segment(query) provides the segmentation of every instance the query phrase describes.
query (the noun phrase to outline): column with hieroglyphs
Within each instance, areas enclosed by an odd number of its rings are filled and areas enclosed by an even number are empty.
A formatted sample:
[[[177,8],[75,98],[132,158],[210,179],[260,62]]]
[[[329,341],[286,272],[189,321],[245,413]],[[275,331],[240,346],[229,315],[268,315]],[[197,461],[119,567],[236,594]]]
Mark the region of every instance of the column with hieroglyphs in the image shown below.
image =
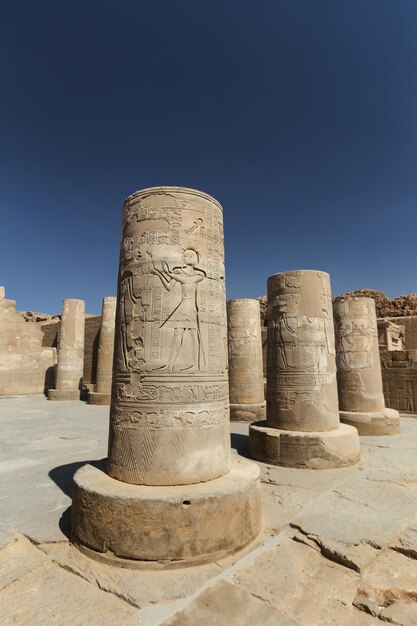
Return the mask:
[[[56,373],[55,388],[48,390],[48,400],[79,400],[83,374],[84,356],[85,307],[84,301],[76,299],[65,299],[63,303],[58,351],[58,360]]]
[[[103,297],[98,353],[96,381],[95,391],[89,393],[88,399],[88,403],[92,404],[109,405],[111,398],[112,372],[115,327],[116,297]]]
[[[400,433],[400,420],[398,411],[385,407],[379,351],[375,303],[372,298],[362,297],[339,297],[333,302],[335,327],[337,372],[340,418],[343,423],[355,426],[361,435],[391,435]]]
[[[117,304],[115,347],[107,470],[86,465],[74,476],[73,523],[73,541],[92,556],[105,552],[113,559],[147,562],[154,561],[190,563],[217,558],[247,544],[260,530],[259,468],[251,462],[231,454],[229,420],[226,313],[222,206],[206,193],[180,187],[157,187],[140,191],[127,198],[124,208]]]
[[[316,469],[340,467],[356,463],[360,457],[358,433],[354,427],[339,422],[332,304],[329,274],[313,270],[300,270],[276,274],[268,278],[268,340],[267,373],[267,421],[250,425],[249,447],[253,457],[264,462],[292,467]]]
[[[259,301],[255,299],[239,299],[227,301],[228,332],[229,374],[230,398],[230,416],[232,421],[257,421],[265,419],[265,408],[263,370],[262,348],[260,314],[260,308]]]

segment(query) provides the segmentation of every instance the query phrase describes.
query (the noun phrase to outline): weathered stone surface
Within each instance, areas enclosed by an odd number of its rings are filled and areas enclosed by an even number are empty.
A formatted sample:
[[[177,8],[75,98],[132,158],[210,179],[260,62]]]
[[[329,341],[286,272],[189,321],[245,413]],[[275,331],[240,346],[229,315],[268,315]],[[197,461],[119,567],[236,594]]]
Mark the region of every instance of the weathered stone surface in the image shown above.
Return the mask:
[[[260,532],[260,492],[259,469],[257,465],[233,455],[231,470],[224,476],[205,483],[182,486],[152,487],[123,483],[112,478],[100,469],[86,465],[74,475],[72,540],[90,549],[89,555],[108,560],[129,559],[125,566],[146,566],[142,561],[159,561],[161,565],[184,564],[219,558],[248,544]]]
[[[151,606],[157,603],[185,598],[196,591],[209,580],[218,575],[222,570],[220,566],[213,563],[169,571],[132,570],[102,563],[83,554],[77,549],[67,542],[42,544],[41,549],[55,562],[65,569],[96,585],[101,589],[114,595],[139,608]]]
[[[53,370],[57,357],[55,348],[43,347],[42,342],[43,334],[39,325],[28,321],[22,313],[16,311],[15,302],[4,298],[4,288],[2,288],[3,297],[0,297],[0,396],[13,396],[43,394],[46,388],[52,384],[53,378]]]
[[[115,325],[116,297],[106,297],[103,299],[98,352],[97,369],[95,391],[89,393],[88,402],[92,404],[110,404],[111,394],[113,356]]]
[[[327,273],[313,270],[301,270],[270,276],[268,280],[268,344],[267,421],[269,427],[285,430],[313,432],[335,430],[339,425],[332,305],[330,287],[330,278]]]
[[[58,354],[58,362],[56,372],[55,388],[48,391],[48,400],[76,400],[80,398],[80,391],[82,383],[84,350],[84,332],[85,328],[84,313],[84,300],[66,299],[63,303],[62,316]]]
[[[254,626],[270,626],[274,625],[285,626],[302,626],[300,622],[290,618],[281,611],[260,600],[250,593],[228,582],[220,581],[202,593],[189,605],[182,611],[178,612],[174,617],[164,622],[164,626],[211,626]]]
[[[24,536],[17,533],[8,544],[0,550],[0,590],[6,587],[16,580],[36,569],[48,561],[48,558],[39,550],[30,543]]]
[[[416,510],[417,486],[404,487],[391,483],[382,483],[369,480],[362,476],[358,475],[343,482],[308,507],[308,509],[292,520],[291,525],[301,530],[304,535],[317,537],[319,542],[333,542],[332,550],[342,556],[350,551],[352,559],[356,562],[359,568],[363,568],[374,554],[368,550],[369,544],[377,549],[389,545],[400,532],[415,520]],[[380,504],[384,502],[383,513]],[[353,559],[353,552],[358,555]],[[401,517],[397,514],[401,509]]]
[[[230,468],[229,419],[227,364],[227,331],[225,293],[222,207],[215,199],[199,191],[177,187],[157,187],[138,191],[126,199],[124,210],[116,321],[115,364],[110,422],[108,472],[113,478],[134,484],[155,485],[175,485],[196,483],[213,479],[227,473]]]
[[[385,408],[378,343],[377,327],[374,301],[370,298],[349,297],[351,298],[337,298],[333,301],[335,325],[337,374],[340,414],[341,421],[356,427],[361,435],[388,435],[400,433],[399,415],[397,411]]]
[[[112,595],[104,593],[94,586],[79,577],[74,576],[55,565],[46,563],[9,585],[2,591],[1,600],[1,619],[4,624],[16,624],[27,626],[39,626],[39,624],[56,624],[62,626],[77,626],[81,624],[119,626],[138,626],[138,610]]]
[[[255,299],[240,299],[227,301],[229,372],[230,404],[230,414],[231,420],[252,422],[265,419],[264,387],[262,349],[259,302]]]
[[[374,623],[371,617],[360,612],[352,606],[357,590],[359,575],[351,570],[322,558],[318,551],[288,539],[275,549],[257,558],[254,564],[234,575],[234,581],[248,592],[282,610],[285,614],[306,626],[328,626],[332,623],[336,626],[363,626]]]
[[[401,533],[399,537],[393,543],[391,547],[401,553],[402,553],[410,558],[417,560],[417,524],[412,525]]]
[[[380,554],[366,569],[359,582],[357,594],[354,602],[357,607],[377,617],[383,621],[404,626],[412,626],[417,624],[417,566],[416,561],[389,549]]]
[[[267,389],[267,421],[250,425],[249,450],[255,459],[269,463],[302,468],[320,469],[346,466],[358,462],[360,455],[358,434],[354,428],[339,424],[332,304],[330,288],[330,279],[328,273],[311,270],[300,270],[271,276],[268,280],[268,350]]]
[[[321,432],[300,432],[280,430],[276,428],[269,428],[266,422],[259,422],[250,426],[249,450],[253,458],[266,463],[279,464],[287,467],[315,469],[328,469],[347,466],[357,463],[360,458],[360,449],[357,431],[354,427],[341,423],[338,428],[331,431]]]

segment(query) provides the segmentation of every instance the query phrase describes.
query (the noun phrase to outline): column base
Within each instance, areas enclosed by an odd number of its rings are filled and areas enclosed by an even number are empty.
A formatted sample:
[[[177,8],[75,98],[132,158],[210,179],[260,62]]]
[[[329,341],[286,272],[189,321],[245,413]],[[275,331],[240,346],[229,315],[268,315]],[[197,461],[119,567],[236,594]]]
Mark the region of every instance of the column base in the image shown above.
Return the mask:
[[[93,558],[124,567],[156,569],[192,565],[217,560],[242,548],[256,538],[261,528],[260,471],[257,465],[245,459],[234,457],[230,472],[224,476],[204,483],[176,486],[145,486],[128,484],[112,478],[102,469],[88,465],[83,466],[74,474],[72,516],[72,541],[81,550]]]
[[[230,404],[230,421],[239,421],[254,422],[266,419],[266,401],[256,404]]]
[[[111,401],[111,393],[89,392],[88,397],[88,404],[106,405],[110,405]]]
[[[80,389],[71,390],[67,390],[49,389],[48,392],[48,400],[59,401],[63,400],[78,401],[80,400]]]
[[[339,428],[325,432],[306,432],[281,430],[268,427],[266,422],[250,424],[249,431],[249,450],[252,457],[257,460],[268,464],[307,469],[328,469],[349,466],[357,463],[360,459],[359,437],[356,428],[345,424],[340,424]]]
[[[395,435],[401,432],[399,412],[393,409],[386,408],[382,411],[372,412],[354,412],[340,411],[340,418],[343,423],[353,426],[357,429],[360,435],[369,435],[373,436],[386,435]]]

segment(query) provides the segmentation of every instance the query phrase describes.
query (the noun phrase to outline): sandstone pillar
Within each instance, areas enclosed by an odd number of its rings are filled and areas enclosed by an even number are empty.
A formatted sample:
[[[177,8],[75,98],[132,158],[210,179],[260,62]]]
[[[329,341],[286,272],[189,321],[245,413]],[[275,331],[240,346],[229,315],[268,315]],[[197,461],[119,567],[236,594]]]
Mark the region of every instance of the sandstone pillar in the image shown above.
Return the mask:
[[[140,191],[127,198],[124,208],[121,246],[107,474],[101,469],[85,466],[74,476],[73,523],[73,540],[83,550],[96,557],[120,560],[129,565],[152,561],[191,563],[213,559],[242,547],[258,534],[260,526],[259,467],[230,453],[227,361],[227,334],[223,252],[223,225],[221,205],[205,193],[180,187],[157,187]]]
[[[355,426],[361,435],[388,435],[400,433],[399,411],[385,407],[379,351],[375,303],[372,298],[360,297],[341,297],[334,300],[334,311],[338,389],[341,422]]]
[[[228,333],[229,371],[230,399],[230,414],[231,420],[240,421],[257,421],[265,419],[265,408],[261,330],[259,301],[255,299],[240,299],[227,301]]]
[[[64,299],[63,304],[58,353],[58,360],[55,384],[55,389],[49,389],[48,394],[48,400],[80,400],[80,394],[81,384],[83,373],[84,351],[85,307],[84,301],[75,299]]]
[[[102,306],[101,323],[99,339],[97,366],[96,383],[95,391],[89,393],[88,400],[90,404],[110,405],[111,395],[114,339],[115,329],[116,297],[104,297]]]
[[[268,282],[267,422],[251,424],[249,437],[250,451],[253,457],[264,462],[294,467],[317,469],[346,466],[359,461],[359,441],[357,429],[339,422],[332,305],[329,274],[308,269],[272,275]]]

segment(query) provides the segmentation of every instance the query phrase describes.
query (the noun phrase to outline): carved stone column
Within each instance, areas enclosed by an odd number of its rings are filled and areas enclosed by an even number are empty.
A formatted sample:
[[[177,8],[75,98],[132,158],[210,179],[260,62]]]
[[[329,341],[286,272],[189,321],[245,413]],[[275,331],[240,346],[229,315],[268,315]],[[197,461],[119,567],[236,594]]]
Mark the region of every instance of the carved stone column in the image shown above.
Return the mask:
[[[74,479],[73,523],[74,541],[85,550],[110,553],[116,558],[144,561],[156,560],[189,562],[212,559],[246,544],[260,531],[259,468],[244,459],[231,458],[228,395],[227,341],[222,208],[218,202],[204,192],[178,187],[158,187],[139,191],[127,198],[124,207],[119,276],[114,363],[107,472],[88,466],[78,471]]]
[[[105,297],[103,299],[98,352],[97,367],[96,384],[95,391],[89,393],[88,402],[92,404],[109,405],[111,398],[113,355],[115,327],[115,318],[117,297]]]
[[[399,411],[385,407],[379,351],[375,303],[372,298],[360,297],[341,297],[334,300],[334,308],[337,372],[340,414],[341,422],[355,426],[361,435],[388,435],[400,433]]]
[[[230,416],[232,421],[257,421],[265,419],[265,410],[261,332],[259,300],[254,299],[241,299],[227,301],[228,331],[229,372],[230,396]]]
[[[48,389],[48,400],[79,400],[83,374],[84,354],[85,307],[84,301],[75,299],[64,299],[63,304],[58,351],[58,360],[56,374],[55,389]]]
[[[267,422],[250,425],[250,452],[254,458],[269,463],[314,469],[346,466],[357,462],[360,456],[358,434],[355,428],[339,423],[332,305],[329,274],[313,270],[301,270],[272,275],[268,280],[268,341],[267,374]]]

